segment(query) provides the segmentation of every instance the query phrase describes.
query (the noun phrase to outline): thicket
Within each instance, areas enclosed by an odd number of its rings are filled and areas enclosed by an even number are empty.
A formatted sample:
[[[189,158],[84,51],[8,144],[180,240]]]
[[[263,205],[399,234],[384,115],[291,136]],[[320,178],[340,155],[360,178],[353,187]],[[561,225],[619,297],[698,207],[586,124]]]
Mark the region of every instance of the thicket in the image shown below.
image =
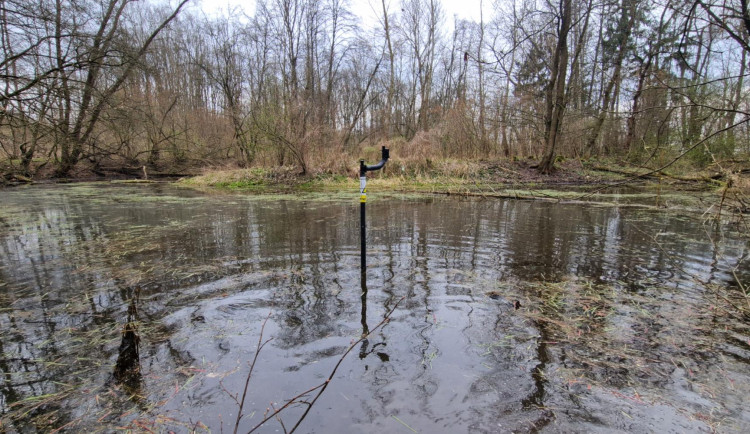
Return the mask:
[[[322,172],[346,173],[368,147],[395,143],[396,156],[426,159],[535,158],[541,171],[552,171],[556,157],[616,157],[639,165],[661,166],[682,155],[696,167],[746,161],[750,152],[749,109],[746,83],[750,19],[747,0],[646,1],[642,0],[500,0],[483,9],[491,12],[477,22],[447,18],[438,0],[380,0],[377,23],[363,23],[342,0],[259,0],[251,14],[236,9],[229,17],[210,18],[185,4],[145,4],[131,0],[0,0],[0,169],[7,174],[69,176],[81,167],[97,172],[108,169],[174,172],[189,168],[223,165],[278,167],[293,166],[301,173]]]

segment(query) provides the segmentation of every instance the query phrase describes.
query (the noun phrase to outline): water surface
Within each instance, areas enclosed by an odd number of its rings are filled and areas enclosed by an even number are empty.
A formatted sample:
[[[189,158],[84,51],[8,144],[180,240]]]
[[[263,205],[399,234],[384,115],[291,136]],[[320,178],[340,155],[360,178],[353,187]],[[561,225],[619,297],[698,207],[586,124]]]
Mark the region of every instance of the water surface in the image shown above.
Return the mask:
[[[80,184],[64,186],[35,186],[0,191],[0,430],[47,431],[55,428],[109,431],[122,426],[139,431],[233,430],[244,385],[265,319],[265,344],[254,367],[239,429],[244,433],[287,400],[324,382],[348,348],[357,343],[300,425],[299,432],[478,432],[749,431],[750,415],[743,402],[750,392],[750,335],[747,318],[735,307],[744,302],[736,281],[750,282],[746,259],[750,245],[731,224],[715,225],[696,216],[631,208],[505,200],[375,197],[368,205],[368,274],[364,285],[359,270],[359,211],[355,193],[351,201],[315,196],[208,195],[163,184]],[[129,383],[117,382],[112,375],[130,302],[136,296],[141,375]],[[308,407],[298,402],[260,428],[261,433],[291,429]],[[363,332],[374,328],[394,306],[389,322],[358,343]]]

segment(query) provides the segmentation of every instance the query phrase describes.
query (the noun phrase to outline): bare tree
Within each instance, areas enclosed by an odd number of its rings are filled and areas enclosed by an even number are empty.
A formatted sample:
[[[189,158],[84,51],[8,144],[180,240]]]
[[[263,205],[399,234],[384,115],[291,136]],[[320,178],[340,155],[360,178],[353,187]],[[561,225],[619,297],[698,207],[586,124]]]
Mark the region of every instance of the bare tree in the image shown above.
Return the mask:
[[[410,106],[414,107],[419,106],[415,130],[427,130],[429,126],[429,117],[431,106],[431,96],[434,74],[437,47],[439,36],[439,29],[442,19],[442,9],[437,0],[405,0],[403,4],[403,26],[404,36],[410,48],[412,56],[414,81],[412,87]]]
[[[254,13],[211,18],[182,10],[185,4],[142,7],[133,0],[40,0],[32,4],[18,0],[0,0],[0,154],[16,174],[30,176],[46,161],[55,162],[58,176],[66,176],[82,161],[100,174],[103,166],[131,170],[146,165],[161,168],[231,162],[242,165],[295,166],[304,174],[324,164],[332,149],[355,153],[362,142],[419,136],[419,140],[444,157],[483,158],[497,152],[504,157],[541,156],[538,168],[546,173],[553,171],[555,156],[616,155],[626,151],[633,161],[668,158],[688,150],[694,164],[703,164],[748,151],[748,129],[730,128],[750,120],[746,85],[750,17],[747,0],[657,0],[657,7],[647,9],[641,0],[594,0],[500,1],[483,10],[477,21],[455,19],[450,39],[439,0],[379,1],[374,7],[381,22],[373,35],[356,21],[344,0],[259,0]]]
[[[620,7],[620,18],[616,29],[612,36],[610,44],[614,50],[614,58],[612,61],[613,72],[604,90],[599,114],[596,120],[591,134],[586,145],[586,149],[589,154],[593,151],[598,140],[605,120],[612,107],[614,101],[618,99],[615,90],[620,88],[622,79],[622,70],[624,61],[629,50],[630,36],[635,25],[639,0],[622,0]]]
[[[73,103],[71,90],[67,84],[63,85],[63,104],[65,108],[59,128],[63,137],[60,143],[60,161],[58,167],[58,175],[66,175],[81,158],[85,147],[90,141],[103,109],[136,68],[138,60],[142,57],[158,34],[174,19],[188,0],[183,0],[151,33],[141,45],[128,50],[126,56],[119,59],[109,59],[109,54],[123,49],[120,39],[121,21],[124,10],[132,2],[128,0],[110,0],[103,7],[101,18],[93,35],[88,35],[90,45],[87,51],[81,54],[84,67],[81,76],[83,83],[76,90],[76,104]],[[55,40],[61,46],[62,30],[57,28]],[[58,61],[61,65],[64,59],[63,51],[61,47],[58,53]],[[109,62],[122,63],[122,68],[111,68]],[[62,0],[56,0],[59,6]],[[61,12],[61,6],[56,9]]]
[[[554,51],[549,81],[545,94],[546,105],[545,124],[545,144],[542,159],[537,168],[543,173],[551,173],[554,167],[555,151],[562,134],[562,123],[565,111],[566,103],[565,89],[568,66],[568,37],[571,25],[572,0],[559,0],[559,13],[557,17],[557,43]]]

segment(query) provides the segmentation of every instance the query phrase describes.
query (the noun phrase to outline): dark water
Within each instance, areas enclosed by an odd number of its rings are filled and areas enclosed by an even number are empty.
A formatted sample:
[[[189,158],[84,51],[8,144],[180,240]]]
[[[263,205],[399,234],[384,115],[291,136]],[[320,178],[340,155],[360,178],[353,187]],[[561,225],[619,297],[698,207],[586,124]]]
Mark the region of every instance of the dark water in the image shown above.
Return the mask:
[[[300,425],[299,432],[649,432],[749,431],[750,417],[744,401],[750,392],[750,331],[740,286],[750,284],[747,238],[737,234],[732,224],[717,226],[696,216],[632,209],[500,200],[455,200],[428,198],[376,198],[368,206],[369,251],[366,287],[360,282],[358,202],[321,197],[210,196],[165,185],[104,184],[20,188],[0,192],[0,431],[111,430],[119,428],[147,431],[233,430],[244,384],[265,317],[264,338],[272,338],[258,356],[249,386],[239,431],[244,433],[295,395],[324,383],[350,345],[356,343]],[[140,338],[140,376],[125,384],[112,377],[130,300],[138,293],[137,322]],[[259,429],[263,432],[281,432],[294,426],[308,406],[298,401]],[[389,322],[358,343],[364,329],[373,329],[397,303]]]

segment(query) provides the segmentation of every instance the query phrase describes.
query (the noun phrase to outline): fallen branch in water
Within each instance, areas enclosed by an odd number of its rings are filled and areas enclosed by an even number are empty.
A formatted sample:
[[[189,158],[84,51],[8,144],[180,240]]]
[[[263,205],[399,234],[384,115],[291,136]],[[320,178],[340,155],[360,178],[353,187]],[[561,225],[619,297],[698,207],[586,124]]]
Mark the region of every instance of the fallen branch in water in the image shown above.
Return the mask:
[[[270,338],[265,341],[262,341],[265,327],[272,313],[269,312],[262,324],[261,330],[259,336],[255,354],[251,364],[249,372],[246,379],[241,400],[238,402],[236,396],[230,395],[237,403],[239,407],[238,414],[235,423],[234,434],[236,434],[238,430],[240,422],[243,416],[243,411],[249,385],[256,362],[259,354],[265,345],[274,338]]]
[[[359,339],[353,342],[341,356],[328,376],[325,381],[289,399],[281,406],[277,408],[272,405],[269,409],[274,411],[265,414],[263,419],[247,432],[248,434],[254,432],[270,420],[276,418],[280,423],[284,433],[293,433],[307,416],[311,408],[324,392],[342,363],[349,353],[362,342],[367,339],[377,330],[389,322],[391,316],[405,297],[402,297],[384,316],[382,320],[373,328],[368,333],[363,333]],[[244,416],[243,412],[245,400],[255,364],[259,354],[262,349],[272,338],[263,341],[263,332],[270,315],[263,322],[254,358],[250,366],[250,371],[247,376],[241,400],[237,400],[236,396],[230,395],[239,406],[239,411],[235,423],[234,433],[236,434],[241,420]],[[289,431],[288,431],[279,417],[280,413],[294,404],[303,404],[307,406],[304,412]],[[311,401],[301,399],[317,390],[318,392]]]

